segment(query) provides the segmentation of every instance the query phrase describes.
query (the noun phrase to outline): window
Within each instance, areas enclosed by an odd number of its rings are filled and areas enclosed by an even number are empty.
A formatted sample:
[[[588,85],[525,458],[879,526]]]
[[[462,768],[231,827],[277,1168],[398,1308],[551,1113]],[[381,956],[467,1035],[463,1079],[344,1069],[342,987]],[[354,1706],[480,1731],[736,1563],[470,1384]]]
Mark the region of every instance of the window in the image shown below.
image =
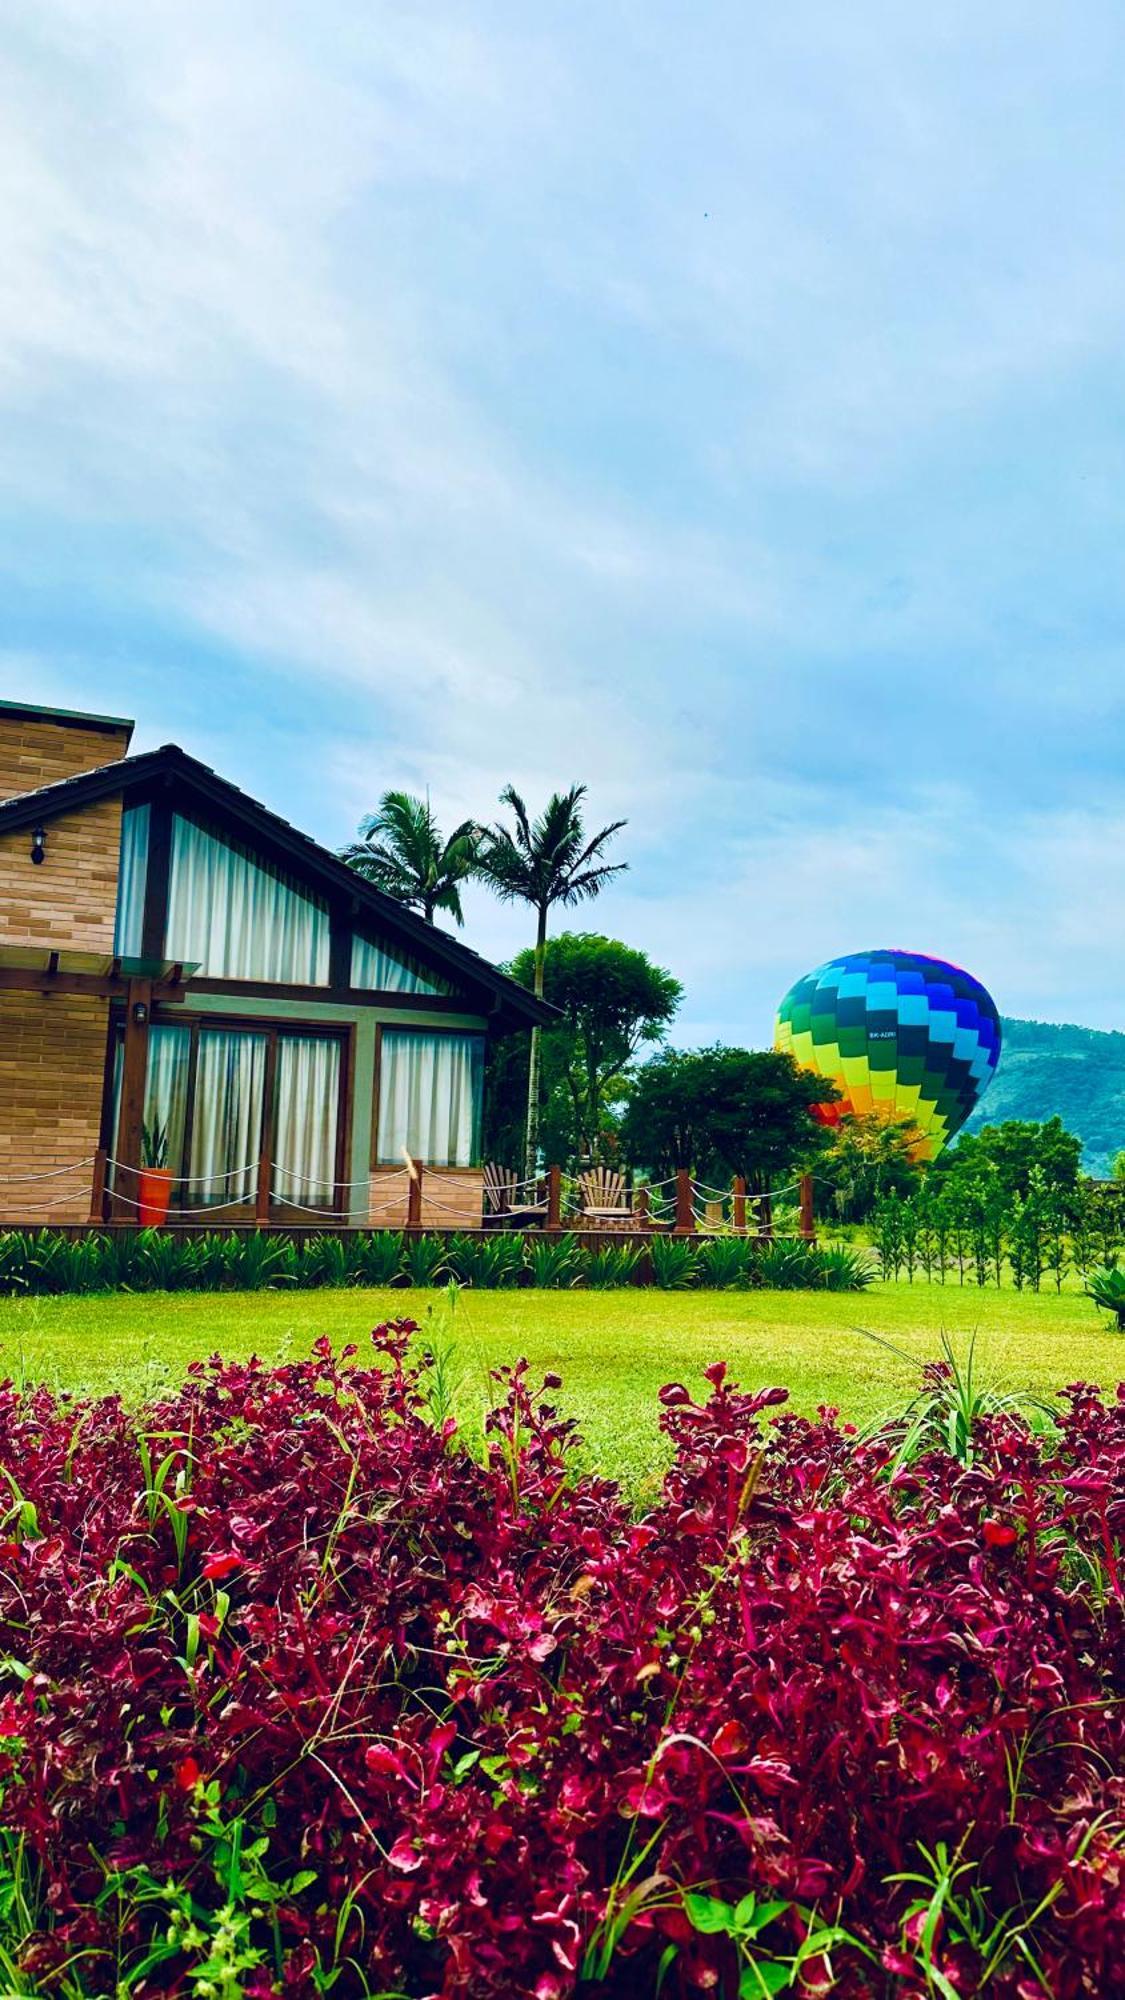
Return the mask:
[[[485,1038],[478,1034],[386,1029],[382,1030],[378,1112],[377,1156],[380,1163],[400,1163],[404,1150],[420,1162],[437,1166],[469,1166],[479,1162]]]
[[[123,810],[122,819],[114,950],[115,955],[126,957],[142,956],[142,938],[150,824],[150,806],[144,804]]]
[[[452,990],[448,984],[404,953],[389,950],[385,944],[356,933],[352,942],[351,983],[354,988],[370,991],[391,991],[416,992],[433,995],[448,993]]]
[[[249,850],[225,840],[177,814],[173,816],[168,911],[165,951],[168,957],[196,963],[205,976],[279,983],[327,985],[329,962],[329,917],[326,903],[303,890],[289,877],[257,860]]]
[[[167,1164],[177,1178],[172,1201],[176,1210],[246,1209],[255,1206],[263,1154],[271,1166],[271,1207],[330,1211],[336,1204],[344,1067],[340,1035],[195,1022],[190,1025],[153,1024],[149,1036],[144,1122],[149,1128],[164,1127],[167,1135]],[[112,1152],[118,1141],[124,1044],[118,1037],[112,1095]],[[133,1175],[109,1172],[109,1186],[128,1202],[138,1199]]]
[[[337,1173],[337,1141],[340,1099],[341,1049],[339,1041],[324,1036],[287,1034],[278,1038],[275,1122],[273,1151],[275,1196],[280,1203],[312,1209],[332,1207],[335,1197]]]
[[[261,1150],[267,1041],[260,1033],[204,1028],[199,1033],[192,1110],[188,1206],[213,1206],[225,1202],[246,1203],[255,1199]]]

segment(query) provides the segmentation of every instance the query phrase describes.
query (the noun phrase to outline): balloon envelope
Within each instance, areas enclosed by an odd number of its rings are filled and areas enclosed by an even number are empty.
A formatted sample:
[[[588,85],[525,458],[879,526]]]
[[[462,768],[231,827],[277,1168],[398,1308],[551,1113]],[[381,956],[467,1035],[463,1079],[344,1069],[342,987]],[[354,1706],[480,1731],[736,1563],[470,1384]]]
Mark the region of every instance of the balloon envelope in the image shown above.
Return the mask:
[[[815,1114],[829,1125],[850,1114],[878,1114],[889,1120],[910,1120],[919,1134],[914,1150],[920,1158],[932,1158],[967,1119],[995,1072],[1001,1045],[1000,1017],[989,993],[972,975],[937,958],[886,949],[836,958],[797,982],[780,1002],[774,1045],[835,1084],[842,1101],[817,1107]]]

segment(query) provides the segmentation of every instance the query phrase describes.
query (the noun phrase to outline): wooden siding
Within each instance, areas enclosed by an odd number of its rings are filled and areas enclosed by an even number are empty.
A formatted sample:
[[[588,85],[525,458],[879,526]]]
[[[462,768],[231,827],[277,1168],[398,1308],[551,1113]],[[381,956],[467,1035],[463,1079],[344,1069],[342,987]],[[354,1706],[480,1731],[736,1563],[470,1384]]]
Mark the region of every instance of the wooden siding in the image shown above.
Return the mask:
[[[129,738],[127,728],[85,727],[78,723],[0,714],[0,802],[117,761],[125,755]]]
[[[0,1222],[82,1222],[89,1218],[93,1166],[75,1166],[95,1153],[99,1142],[107,1025],[107,1001],[87,995],[61,994],[47,999],[35,994],[0,990]]]

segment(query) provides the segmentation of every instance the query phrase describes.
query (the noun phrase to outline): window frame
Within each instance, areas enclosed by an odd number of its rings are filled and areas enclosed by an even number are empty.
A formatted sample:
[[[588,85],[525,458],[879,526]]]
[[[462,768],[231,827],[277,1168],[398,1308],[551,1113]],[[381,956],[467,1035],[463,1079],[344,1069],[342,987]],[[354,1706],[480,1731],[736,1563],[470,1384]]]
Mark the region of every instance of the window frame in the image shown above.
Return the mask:
[[[173,1210],[179,1223],[189,1224],[205,1211],[177,1204],[174,1197],[184,1189],[183,1165],[190,1162],[195,1112],[200,1034],[205,1030],[257,1034],[266,1041],[266,1063],[262,1094],[262,1117],[259,1135],[256,1193],[252,1202],[235,1201],[207,1214],[209,1223],[254,1220],[260,1226],[272,1222],[288,1222],[294,1227],[315,1227],[318,1218],[346,1220],[349,1208],[349,1165],[351,1146],[356,1031],[353,1023],[313,1021],[295,1018],[269,1019],[256,1015],[202,1012],[178,1006],[154,1016],[153,1026],[185,1028],[190,1037],[181,1173],[173,1185]],[[277,1199],[272,1192],[272,1163],[278,1111],[277,1095],[278,1043],[285,1036],[315,1037],[336,1042],[340,1049],[332,1205],[314,1210]],[[117,1137],[113,1130],[114,1078],[117,1047],[124,1041],[124,1010],[115,1006],[111,1011],[107,1048],[102,1120],[102,1143],[111,1153]]]
[[[479,1172],[483,1162],[484,1148],[484,1095],[486,1080],[484,1072],[487,1066],[488,1034],[486,1028],[469,1028],[447,1024],[425,1024],[417,1022],[380,1022],[376,1024],[374,1048],[374,1080],[369,1167],[372,1175],[387,1171],[395,1163],[382,1160],[379,1154],[379,1134],[382,1092],[382,1064],[384,1037],[386,1033],[415,1033],[476,1038],[484,1043],[485,1062],[482,1071],[479,1140],[481,1159],[463,1167],[434,1167],[437,1172],[462,1173]],[[421,1161],[423,1167],[430,1163]]]

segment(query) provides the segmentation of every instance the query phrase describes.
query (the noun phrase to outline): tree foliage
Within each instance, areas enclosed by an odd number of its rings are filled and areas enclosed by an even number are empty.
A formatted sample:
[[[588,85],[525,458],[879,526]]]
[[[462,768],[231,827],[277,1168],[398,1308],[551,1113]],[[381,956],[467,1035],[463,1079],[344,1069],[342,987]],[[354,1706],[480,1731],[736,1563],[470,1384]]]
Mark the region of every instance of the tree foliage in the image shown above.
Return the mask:
[[[618,819],[588,838],[582,813],[586,786],[574,785],[565,793],[553,794],[540,818],[533,820],[521,795],[510,785],[500,794],[500,803],[512,811],[514,826],[499,822],[483,832],[478,857],[479,872],[502,901],[527,903],[537,913],[532,988],[538,997],[543,997],[548,917],[555,905],[571,907],[596,897],[608,881],[629,865],[605,861],[606,847],[627,822]],[[534,1173],[539,1147],[541,1030],[532,1029],[528,1046],[525,1172]]]
[[[473,821],[463,821],[447,839],[442,835],[428,801],[394,789],[383,794],[377,810],[360,823],[358,839],[341,850],[341,858],[362,877],[406,907],[418,910],[431,924],[438,909],[452,915],[458,926],[464,922],[459,887],[476,872],[480,832]]]
[[[1006,1201],[1016,1196],[1025,1201],[1036,1180],[1045,1187],[1064,1193],[1073,1191],[1078,1185],[1082,1145],[1057,1116],[1046,1121],[1008,1120],[972,1134],[963,1133],[952,1148],[940,1156],[933,1170],[938,1179],[948,1178],[962,1184],[981,1179],[994,1180]]]
[[[667,1050],[654,1057],[639,1070],[622,1125],[622,1146],[631,1162],[664,1174],[683,1167],[716,1184],[739,1172],[758,1186],[805,1164],[825,1150],[826,1132],[811,1116],[812,1105],[832,1101],[825,1080],[798,1066],[790,1055],[774,1051],[750,1051],[716,1045],[696,1051]]]
[[[637,949],[598,934],[565,933],[546,942],[544,958],[544,996],[561,1011],[562,1020],[542,1032],[539,1121],[542,1148],[548,1158],[569,1164],[617,1155],[616,1109],[628,1091],[636,1057],[642,1049],[661,1041],[683,995],[679,981]],[[490,1150],[505,1160],[517,1156],[523,1105],[527,1036],[507,1038],[490,1063],[487,1130]],[[535,953],[529,949],[517,955],[508,969],[523,985],[533,985]]]
[[[906,1200],[921,1186],[922,1170],[911,1151],[918,1129],[908,1120],[887,1120],[874,1113],[848,1116],[834,1128],[819,1171],[833,1184],[833,1204],[839,1220],[846,1222],[866,1221],[884,1198],[893,1193]]]

